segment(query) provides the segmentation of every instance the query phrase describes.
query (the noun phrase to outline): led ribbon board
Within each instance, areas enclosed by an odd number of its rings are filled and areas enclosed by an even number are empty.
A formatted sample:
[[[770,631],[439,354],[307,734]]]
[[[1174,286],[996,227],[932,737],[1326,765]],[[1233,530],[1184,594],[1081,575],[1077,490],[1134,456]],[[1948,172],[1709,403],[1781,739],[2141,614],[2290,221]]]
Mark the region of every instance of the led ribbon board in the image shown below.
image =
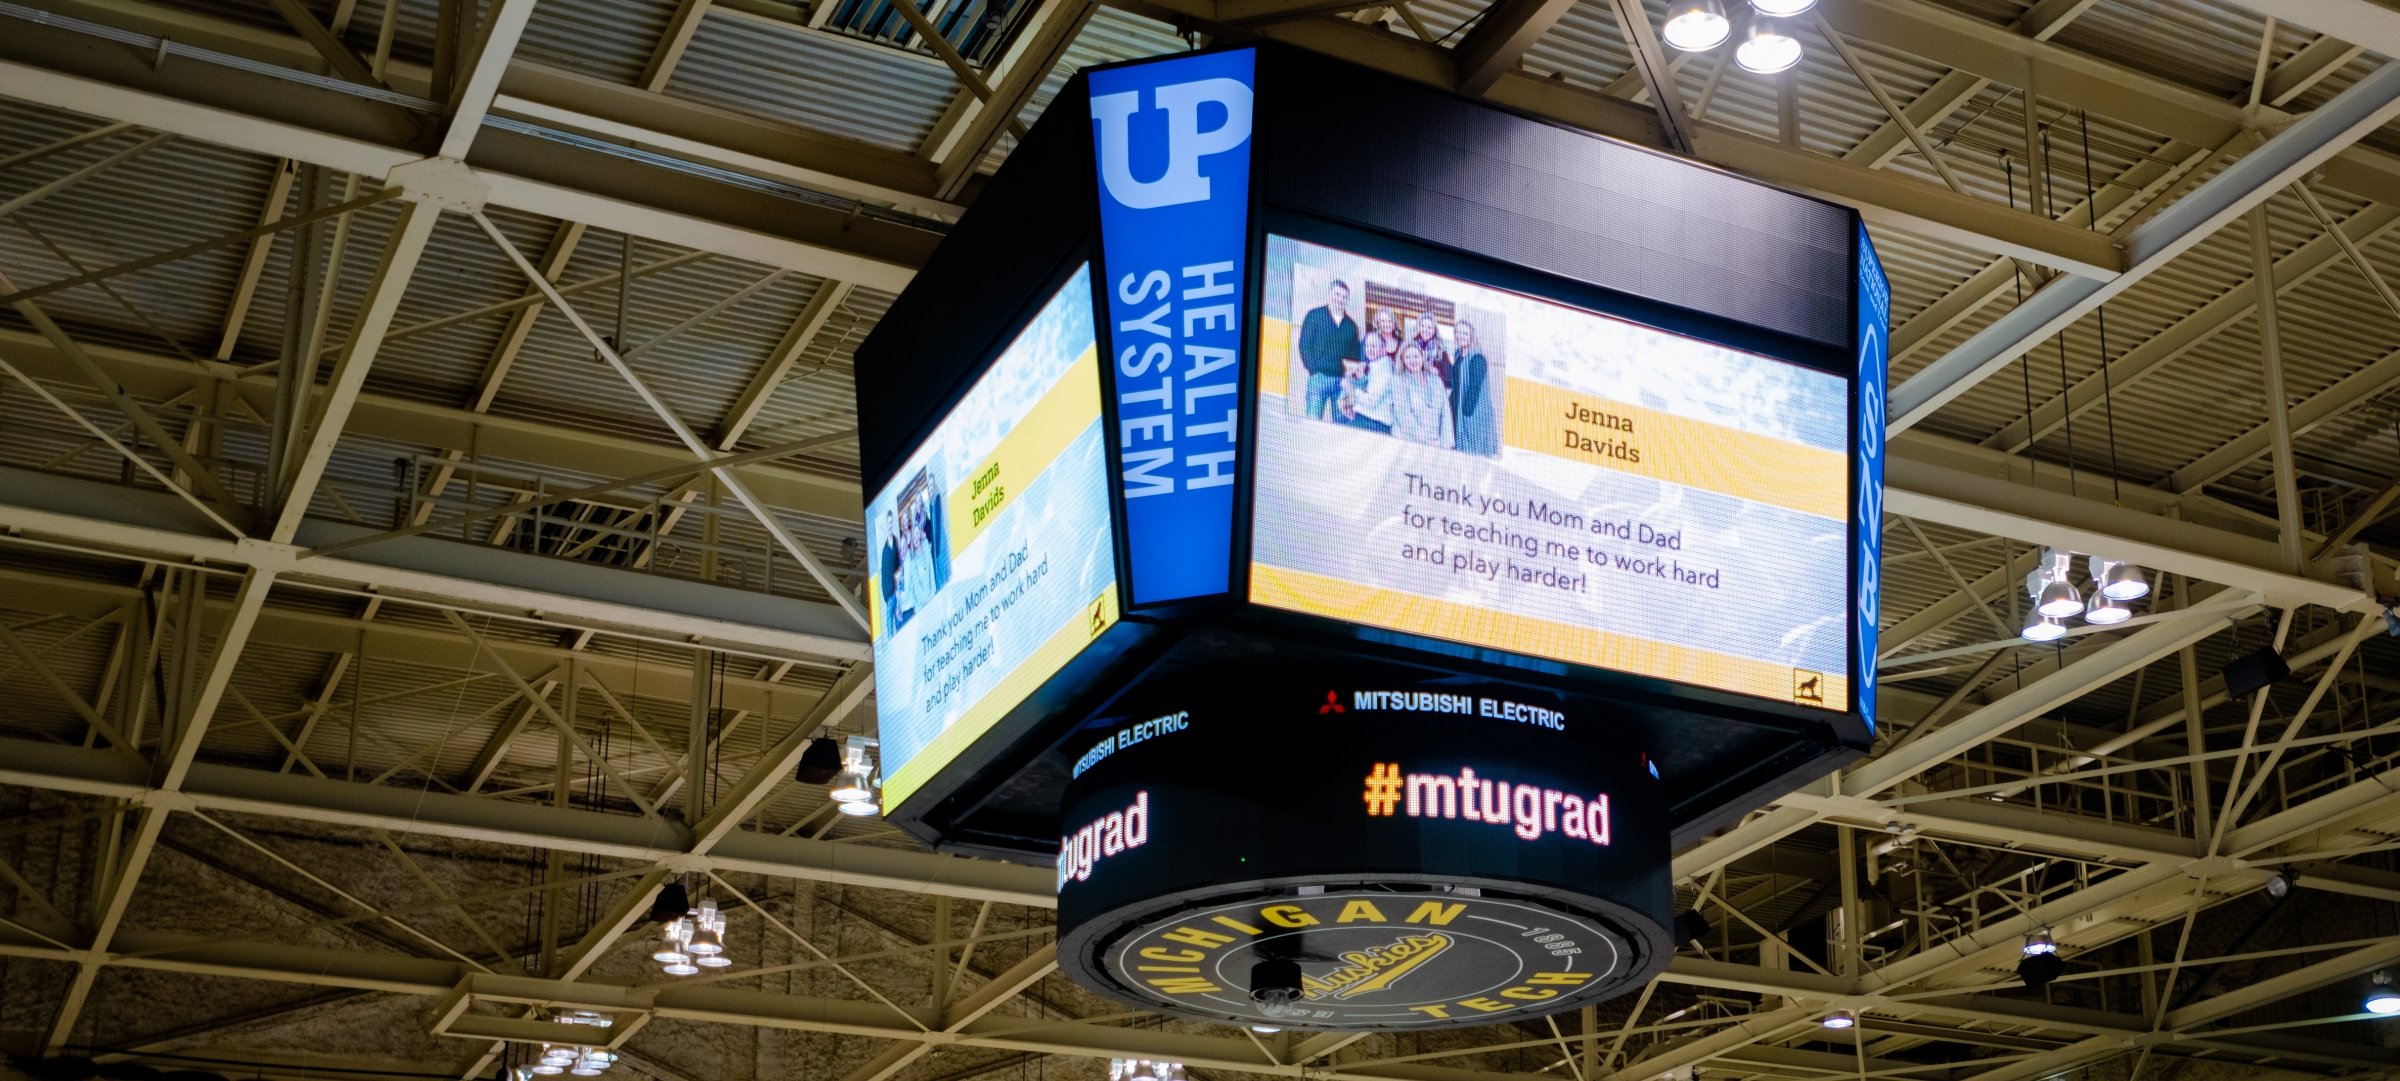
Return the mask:
[[[1666,964],[1667,836],[1658,783],[1641,748],[1625,744],[1606,721],[1525,689],[1454,681],[1388,684],[1366,669],[1348,673],[1247,673],[1238,692],[1215,686],[1143,695],[1158,711],[1115,718],[1080,732],[1059,842],[1061,966],[1082,981],[1137,1005],[1234,1021],[1319,1028],[1440,1028],[1546,1014],[1638,986]],[[1293,962],[1293,1002],[1272,1012],[1257,1001],[1261,962]]]
[[[1117,620],[1116,566],[1111,548],[1098,367],[1088,270],[1079,269],[1004,350],[866,509],[870,570],[868,587],[886,807],[899,805]]]
[[[1228,587],[1236,480],[1240,470],[1241,317],[1247,265],[1254,53],[1236,49],[1098,70],[1088,75],[1113,369],[1117,488],[1124,507],[1131,604],[1138,606],[1224,594]]]

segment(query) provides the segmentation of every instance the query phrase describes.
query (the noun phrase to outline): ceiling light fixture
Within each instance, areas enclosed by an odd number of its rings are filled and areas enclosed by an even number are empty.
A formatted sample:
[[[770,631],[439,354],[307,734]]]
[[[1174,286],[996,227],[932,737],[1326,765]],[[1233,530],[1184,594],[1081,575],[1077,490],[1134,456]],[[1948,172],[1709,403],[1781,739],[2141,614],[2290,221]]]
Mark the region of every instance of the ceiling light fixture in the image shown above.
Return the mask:
[[[2298,876],[2288,869],[2282,869],[2271,875],[2265,885],[2265,890],[2272,899],[2281,900],[2289,895]]]
[[[662,930],[662,941],[651,957],[662,964],[662,971],[669,975],[684,976],[696,974],[704,968],[719,969],[732,966],[723,938],[727,920],[712,898],[703,898],[695,908],[667,923]],[[610,1022],[604,1020],[599,1023],[605,1028]]]
[[[2034,620],[2026,625],[2020,632],[2024,639],[2034,642],[2051,642],[2062,638],[2067,632],[2067,627],[2057,619],[2045,616],[2037,616]]]
[[[1774,75],[1790,69],[1800,61],[1803,50],[1800,41],[1778,20],[1765,17],[1752,17],[1743,41],[1734,54],[1735,62],[1746,71],[1760,75]]]
[[[2400,990],[2394,990],[2389,973],[2379,972],[2372,977],[2374,985],[2362,1003],[2366,1012],[2382,1016],[2400,1014]]]
[[[1839,1010],[1825,1015],[1821,1021],[1821,1026],[1826,1029],[1833,1030],[1844,1030],[1852,1028],[1857,1024],[1856,1016],[1849,1010]]]
[[[2106,559],[2095,555],[2088,558],[2087,567],[2098,593],[2122,602],[2138,600],[2150,594],[2150,586],[2140,567],[2131,563]]]
[[[1749,0],[1750,14],[1733,58],[1742,69],[1758,75],[1773,75],[1792,69],[1803,57],[1803,46],[1786,19],[1812,10],[1817,0]],[[1671,47],[1684,52],[1708,51],[1723,45],[1732,37],[1733,19],[1724,6],[1727,0],[1669,0],[1659,38]]]
[[[850,736],[844,743],[840,770],[830,784],[828,795],[842,814],[854,816],[873,815],[880,810],[877,791],[881,786],[881,779],[872,760],[872,752],[880,747],[877,740],[861,736]]]
[[[2022,949],[2023,956],[2015,968],[2016,973],[2028,988],[2039,991],[2045,988],[2063,974],[2064,964],[2058,953],[2058,947],[2047,928],[2027,937]]]
[[[2057,619],[2072,617],[2084,609],[2084,600],[2071,580],[2071,568],[2073,553],[2057,549],[2047,549],[2043,555],[2044,566],[2041,571],[2041,585],[2034,595],[2036,612]]]
[[[2133,616],[2132,611],[2123,601],[2109,596],[2105,592],[2095,589],[2084,610],[2084,617],[2087,623],[2098,626],[2107,626],[2125,622]]]
[[[1720,45],[1730,36],[1731,22],[1719,0],[1676,0],[1669,6],[1666,19],[1661,29],[1661,38],[1668,45],[1681,51],[1704,51]]]

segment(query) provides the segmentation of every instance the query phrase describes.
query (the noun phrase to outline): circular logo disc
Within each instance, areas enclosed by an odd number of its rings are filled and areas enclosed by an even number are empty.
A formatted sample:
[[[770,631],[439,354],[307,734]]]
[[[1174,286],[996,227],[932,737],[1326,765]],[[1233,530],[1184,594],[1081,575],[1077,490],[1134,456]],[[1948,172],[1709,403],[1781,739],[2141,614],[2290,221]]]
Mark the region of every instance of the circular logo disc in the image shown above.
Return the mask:
[[[1444,893],[1354,890],[1206,905],[1138,922],[1098,950],[1097,975],[1124,997],[1171,1012],[1263,1025],[1313,1029],[1436,1028],[1489,1023],[1544,1014],[1614,994],[1643,967],[1625,937],[1602,920],[1527,900]],[[1251,998],[1254,966],[1272,961],[1294,961],[1300,971],[1300,995],[1282,1012],[1270,1014]]]

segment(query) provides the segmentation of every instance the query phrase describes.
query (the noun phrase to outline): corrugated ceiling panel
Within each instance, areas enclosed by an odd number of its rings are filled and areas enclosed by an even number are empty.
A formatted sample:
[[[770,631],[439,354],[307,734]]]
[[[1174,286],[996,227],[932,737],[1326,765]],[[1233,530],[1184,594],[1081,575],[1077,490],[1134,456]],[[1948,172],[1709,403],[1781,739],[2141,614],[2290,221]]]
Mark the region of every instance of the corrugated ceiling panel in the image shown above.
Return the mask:
[[[722,16],[705,19],[667,90],[670,94],[785,121],[892,150],[914,152],[960,89],[955,77],[938,62],[897,50],[796,27],[785,27],[754,19]]]

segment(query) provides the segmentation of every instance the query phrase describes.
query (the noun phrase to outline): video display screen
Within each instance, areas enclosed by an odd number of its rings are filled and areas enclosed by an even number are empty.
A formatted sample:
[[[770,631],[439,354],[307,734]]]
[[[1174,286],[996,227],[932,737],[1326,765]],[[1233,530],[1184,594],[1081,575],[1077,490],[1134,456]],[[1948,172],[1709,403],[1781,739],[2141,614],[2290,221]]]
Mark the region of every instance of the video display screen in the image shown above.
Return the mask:
[[[979,379],[866,507],[870,613],[885,807],[899,805],[1118,619],[1118,603],[1089,266],[1078,269]]]
[[[1262,303],[1256,504],[1250,590],[1254,603],[1379,629],[1836,711],[1848,709],[1848,385],[1843,377],[1586,310],[1287,237],[1269,237]]]

